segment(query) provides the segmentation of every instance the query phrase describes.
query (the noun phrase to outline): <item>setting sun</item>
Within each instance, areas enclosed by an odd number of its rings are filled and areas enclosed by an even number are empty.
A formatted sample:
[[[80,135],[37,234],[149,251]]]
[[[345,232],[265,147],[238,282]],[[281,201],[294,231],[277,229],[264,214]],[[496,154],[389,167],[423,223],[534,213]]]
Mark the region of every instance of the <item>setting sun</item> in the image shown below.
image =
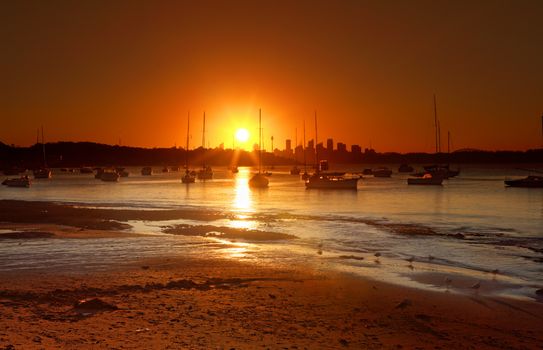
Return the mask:
[[[241,128],[237,130],[235,136],[237,141],[242,142],[247,142],[249,138],[249,133],[246,128]]]

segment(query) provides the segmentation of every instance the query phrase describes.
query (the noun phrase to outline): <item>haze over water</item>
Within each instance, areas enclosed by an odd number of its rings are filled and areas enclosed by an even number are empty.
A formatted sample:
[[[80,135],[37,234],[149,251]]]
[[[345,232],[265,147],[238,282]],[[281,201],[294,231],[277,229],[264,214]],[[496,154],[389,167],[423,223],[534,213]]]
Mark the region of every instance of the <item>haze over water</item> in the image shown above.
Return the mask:
[[[133,232],[150,234],[144,237],[76,240],[71,239],[37,240],[18,245],[20,241],[7,241],[0,246],[0,270],[38,269],[44,264],[70,270],[107,267],[136,257],[159,255],[214,255],[249,261],[256,264],[287,265],[295,262],[312,264],[320,268],[339,270],[419,287],[444,288],[441,275],[452,272],[466,283],[481,280],[503,295],[529,295],[536,286],[543,284],[543,231],[543,191],[538,189],[504,188],[504,178],[526,175],[512,166],[464,166],[459,177],[445,181],[443,186],[407,186],[406,176],[395,172],[391,178],[366,177],[360,180],[357,191],[336,191],[306,190],[298,176],[289,175],[287,167],[277,167],[270,178],[270,187],[264,190],[249,189],[247,181],[252,171],[248,168],[240,168],[239,174],[233,175],[226,169],[215,169],[214,180],[187,185],[181,184],[179,172],[161,173],[148,177],[139,175],[139,168],[130,169],[130,177],[121,179],[119,183],[107,183],[97,180],[91,175],[55,172],[52,179],[34,181],[31,189],[2,188],[2,198],[73,203],[81,206],[159,210],[180,209],[196,213],[188,219],[163,221],[131,222]],[[177,224],[206,225],[206,230],[220,234],[223,227],[292,234],[298,239],[286,240],[270,237],[264,241],[171,235],[163,233],[163,228]],[[360,166],[342,170],[362,171]],[[412,265],[405,260],[411,257],[415,260]],[[378,259],[373,255],[378,252],[383,255]],[[495,275],[489,272],[496,269],[500,271]]]

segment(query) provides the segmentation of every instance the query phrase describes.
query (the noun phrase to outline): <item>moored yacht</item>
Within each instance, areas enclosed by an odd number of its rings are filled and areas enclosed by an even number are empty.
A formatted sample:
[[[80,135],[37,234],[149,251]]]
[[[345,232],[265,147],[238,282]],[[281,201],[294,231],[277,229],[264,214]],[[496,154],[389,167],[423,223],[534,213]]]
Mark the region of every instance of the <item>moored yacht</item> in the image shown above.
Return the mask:
[[[31,181],[29,177],[25,175],[18,178],[7,179],[2,182],[2,186],[3,185],[10,187],[26,187],[26,188],[30,187],[31,183]]]
[[[255,188],[268,188],[269,181],[266,176],[262,172],[262,140],[261,115],[261,111],[259,108],[259,166],[258,173],[252,176],[248,183],[250,187]]]

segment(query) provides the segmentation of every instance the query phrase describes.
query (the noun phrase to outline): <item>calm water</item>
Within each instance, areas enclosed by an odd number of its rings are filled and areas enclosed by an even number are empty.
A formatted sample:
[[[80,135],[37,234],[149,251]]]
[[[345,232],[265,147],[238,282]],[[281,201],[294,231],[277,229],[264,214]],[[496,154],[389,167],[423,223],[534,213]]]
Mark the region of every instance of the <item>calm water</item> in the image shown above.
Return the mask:
[[[215,180],[186,185],[180,183],[181,173],[157,173],[150,177],[141,176],[138,169],[129,169],[130,177],[121,179],[119,183],[107,183],[96,180],[90,175],[55,172],[51,180],[35,180],[31,189],[0,188],[0,198],[76,203],[80,205],[159,210],[167,208],[195,209],[219,214],[222,218],[215,221],[179,220],[164,222],[131,222],[134,232],[149,233],[146,237],[107,239],[72,240],[40,240],[24,242],[6,241],[0,243],[0,269],[40,268],[46,260],[49,266],[85,268],[107,268],[107,262],[125,261],[135,257],[172,254],[213,255],[251,261],[256,264],[280,264],[304,263],[411,285],[444,288],[438,277],[442,273],[453,273],[468,281],[482,280],[494,285],[502,294],[531,295],[535,287],[543,288],[543,189],[504,188],[503,179],[527,175],[513,167],[488,166],[484,167],[466,166],[459,177],[444,182],[442,187],[407,186],[407,176],[395,172],[391,178],[364,178],[359,182],[358,191],[337,191],[305,190],[303,182],[297,177],[288,174],[288,168],[277,167],[270,178],[270,187],[265,190],[250,190],[247,184],[251,169],[240,167],[240,173],[232,175],[224,168],[215,169]],[[235,227],[292,234],[299,238],[291,241],[247,242],[228,242],[222,240],[161,234],[161,226],[181,223]],[[400,224],[407,225],[408,233],[426,232],[430,235],[408,235]],[[404,259],[415,258],[412,266]],[[500,269],[496,276],[487,271]],[[378,260],[373,256],[377,252],[382,254]],[[362,171],[362,167],[344,170]]]

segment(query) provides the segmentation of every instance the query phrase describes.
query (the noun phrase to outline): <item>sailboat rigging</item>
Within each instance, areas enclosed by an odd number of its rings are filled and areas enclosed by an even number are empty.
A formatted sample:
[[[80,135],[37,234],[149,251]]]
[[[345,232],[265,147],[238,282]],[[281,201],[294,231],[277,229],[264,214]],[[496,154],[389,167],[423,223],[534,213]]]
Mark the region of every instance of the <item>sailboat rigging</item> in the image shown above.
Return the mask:
[[[51,178],[51,171],[47,166],[45,148],[44,134],[43,127],[42,125],[41,129],[42,145],[43,163],[42,167],[38,168],[33,171],[34,178],[39,179],[46,179]]]
[[[321,172],[321,165],[319,161],[317,144],[317,117],[315,111],[315,146],[316,168],[316,172],[306,180],[305,185],[307,189],[333,189],[356,190],[359,177],[353,176],[346,177],[344,173],[329,173]]]
[[[205,150],[206,152],[205,143],[205,134],[206,120],[205,113],[204,111],[203,118],[203,128],[202,143],[202,147],[204,154],[204,161],[202,167],[198,172],[197,176],[199,180],[207,180],[212,179],[213,175],[213,172],[211,167],[210,166],[206,166],[205,161]]]
[[[196,182],[195,181],[195,177],[189,170],[189,141],[190,119],[190,112],[188,113],[187,122],[187,133],[186,138],[185,159],[185,173],[182,178],[182,183],[186,183],[187,184]]]
[[[262,138],[261,115],[261,109],[259,109],[259,156],[258,173],[253,176],[249,181],[249,186],[256,188],[264,188],[268,187],[269,181],[266,177],[262,172]]]

